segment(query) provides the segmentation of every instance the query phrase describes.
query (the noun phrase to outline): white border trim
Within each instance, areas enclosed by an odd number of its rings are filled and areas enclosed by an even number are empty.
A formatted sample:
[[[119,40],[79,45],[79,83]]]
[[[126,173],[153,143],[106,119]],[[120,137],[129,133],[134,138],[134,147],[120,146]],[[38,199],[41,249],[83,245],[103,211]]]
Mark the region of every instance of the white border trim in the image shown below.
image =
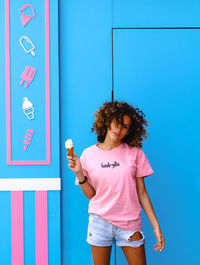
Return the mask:
[[[27,191],[46,190],[44,191],[51,190],[61,190],[61,179],[59,178],[29,178],[31,179],[25,178],[12,178],[10,179],[0,179],[0,191]]]

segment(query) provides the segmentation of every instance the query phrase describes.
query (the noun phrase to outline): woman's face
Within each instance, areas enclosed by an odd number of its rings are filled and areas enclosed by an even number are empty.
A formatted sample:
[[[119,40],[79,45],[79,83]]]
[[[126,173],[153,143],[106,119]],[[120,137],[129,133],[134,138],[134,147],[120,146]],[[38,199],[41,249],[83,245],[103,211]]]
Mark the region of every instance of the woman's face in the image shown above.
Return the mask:
[[[129,116],[128,115],[124,115],[123,118],[123,124],[117,124],[115,120],[112,121],[110,125],[110,129],[109,127],[107,131],[107,137],[108,135],[110,139],[115,142],[121,142],[122,139],[127,135],[131,124],[131,120]]]

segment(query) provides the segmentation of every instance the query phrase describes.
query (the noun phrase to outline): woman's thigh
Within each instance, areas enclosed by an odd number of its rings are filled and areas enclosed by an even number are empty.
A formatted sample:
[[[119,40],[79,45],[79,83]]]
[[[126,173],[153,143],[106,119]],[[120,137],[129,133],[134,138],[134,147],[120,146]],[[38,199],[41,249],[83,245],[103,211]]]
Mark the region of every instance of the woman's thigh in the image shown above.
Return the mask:
[[[125,255],[129,265],[146,265],[146,259],[145,248],[144,244],[138,247],[129,247],[127,246],[121,247]]]
[[[93,263],[93,265],[109,265],[110,263],[110,259],[112,246],[103,247],[91,245],[90,244],[91,248]]]

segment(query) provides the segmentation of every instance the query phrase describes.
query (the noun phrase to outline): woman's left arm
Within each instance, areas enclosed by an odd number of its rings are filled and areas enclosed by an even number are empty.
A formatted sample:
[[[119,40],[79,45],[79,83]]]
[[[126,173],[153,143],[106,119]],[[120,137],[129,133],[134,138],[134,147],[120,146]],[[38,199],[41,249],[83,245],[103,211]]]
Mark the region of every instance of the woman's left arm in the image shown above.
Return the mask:
[[[154,246],[154,250],[157,251],[159,250],[160,252],[164,249],[165,245],[165,241],[161,231],[160,226],[156,217],[154,211],[151,201],[148,195],[146,190],[144,181],[144,177],[137,177],[136,179],[137,189],[139,200],[147,216],[153,227],[153,230],[157,240],[157,244],[155,245]]]

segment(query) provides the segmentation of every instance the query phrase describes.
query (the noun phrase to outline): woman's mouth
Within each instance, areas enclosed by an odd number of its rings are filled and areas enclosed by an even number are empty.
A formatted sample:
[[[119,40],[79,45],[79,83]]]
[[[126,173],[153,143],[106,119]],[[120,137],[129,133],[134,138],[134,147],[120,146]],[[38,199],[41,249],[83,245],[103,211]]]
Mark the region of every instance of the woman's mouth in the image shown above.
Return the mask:
[[[113,132],[114,135],[118,137],[121,135],[115,132]]]

